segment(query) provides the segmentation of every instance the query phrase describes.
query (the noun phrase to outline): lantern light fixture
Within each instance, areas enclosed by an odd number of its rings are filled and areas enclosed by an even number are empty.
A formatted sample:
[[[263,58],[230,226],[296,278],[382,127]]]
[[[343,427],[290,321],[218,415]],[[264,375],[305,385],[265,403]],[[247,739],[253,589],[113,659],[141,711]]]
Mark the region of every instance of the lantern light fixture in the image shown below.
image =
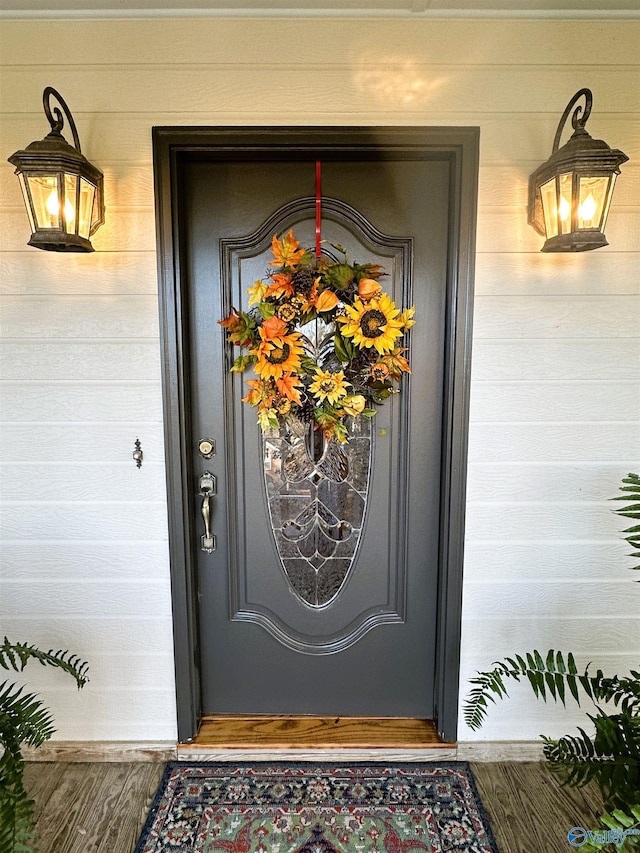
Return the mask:
[[[68,106],[60,94],[51,87],[46,87],[43,94],[44,111],[52,130],[43,140],[33,142],[24,149],[16,152],[8,159],[16,168],[32,232],[28,245],[44,250],[64,252],[90,252],[95,251],[89,239],[104,221],[103,173],[82,154],[76,126]],[[62,135],[64,120],[61,110],[56,106],[52,112],[50,104],[51,95],[55,98],[63,109],[73,136],[73,146],[68,143]]]
[[[528,221],[537,232],[547,238],[541,252],[575,252],[592,250],[608,245],[604,232],[616,178],[620,171],[619,166],[629,159],[622,151],[610,148],[603,140],[593,139],[585,128],[592,106],[592,92],[585,87],[577,92],[566,107],[557,129],[551,155],[547,161],[536,169],[529,179]],[[559,148],[563,129],[571,111],[583,96],[586,107],[577,106],[571,118],[574,133],[566,144]]]

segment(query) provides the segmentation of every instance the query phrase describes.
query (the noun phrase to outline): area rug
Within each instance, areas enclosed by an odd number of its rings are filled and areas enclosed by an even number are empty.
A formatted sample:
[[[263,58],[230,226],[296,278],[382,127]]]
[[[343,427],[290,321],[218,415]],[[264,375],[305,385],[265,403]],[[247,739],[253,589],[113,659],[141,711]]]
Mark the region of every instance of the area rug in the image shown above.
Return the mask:
[[[168,765],[134,853],[213,853],[220,850],[230,853],[388,853],[464,851],[468,853],[497,853],[497,849],[468,764],[462,762],[426,763],[256,763],[243,765],[175,762]]]

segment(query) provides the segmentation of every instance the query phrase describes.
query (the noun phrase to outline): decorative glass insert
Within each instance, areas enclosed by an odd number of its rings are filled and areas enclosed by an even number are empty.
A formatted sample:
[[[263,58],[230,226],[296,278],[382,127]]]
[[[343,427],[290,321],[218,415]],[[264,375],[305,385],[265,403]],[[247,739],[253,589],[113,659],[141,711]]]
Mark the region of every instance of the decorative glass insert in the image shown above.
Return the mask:
[[[283,567],[292,589],[303,602],[317,608],[330,605],[345,583],[356,556],[364,521],[372,458],[373,429],[368,418],[350,418],[349,430],[351,437],[345,444],[325,440],[321,432],[313,429],[313,424],[292,416],[281,429],[264,435],[262,442],[267,505],[275,544]],[[299,329],[309,354],[324,363],[324,349],[334,336],[334,327],[317,319]],[[339,369],[339,365],[326,362],[325,369]]]

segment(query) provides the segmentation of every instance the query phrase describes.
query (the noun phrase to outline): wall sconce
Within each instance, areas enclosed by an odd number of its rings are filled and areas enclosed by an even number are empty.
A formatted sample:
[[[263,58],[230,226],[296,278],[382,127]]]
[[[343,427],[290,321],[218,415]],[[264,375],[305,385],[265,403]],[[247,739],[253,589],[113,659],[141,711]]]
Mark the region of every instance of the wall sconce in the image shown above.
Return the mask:
[[[104,221],[103,173],[82,154],[76,126],[67,104],[54,88],[46,87],[43,94],[44,111],[52,130],[43,140],[32,142],[26,149],[15,152],[9,159],[16,169],[19,178],[32,232],[28,245],[44,250],[66,252],[94,252],[89,238]],[[69,145],[61,133],[65,121],[59,108],[54,108],[55,119],[52,113],[49,101],[52,94],[63,108],[73,135],[74,146]]]
[[[584,128],[592,107],[592,92],[586,88],[577,92],[566,107],[557,129],[550,158],[531,175],[529,181],[528,221],[538,233],[547,238],[541,252],[574,252],[591,250],[608,245],[604,232],[616,178],[620,171],[619,166],[629,159],[622,151],[610,148],[603,140],[594,140]],[[571,120],[574,132],[566,144],[559,149],[559,144],[565,122],[576,103],[583,96],[586,102],[583,116],[581,106],[576,107]]]

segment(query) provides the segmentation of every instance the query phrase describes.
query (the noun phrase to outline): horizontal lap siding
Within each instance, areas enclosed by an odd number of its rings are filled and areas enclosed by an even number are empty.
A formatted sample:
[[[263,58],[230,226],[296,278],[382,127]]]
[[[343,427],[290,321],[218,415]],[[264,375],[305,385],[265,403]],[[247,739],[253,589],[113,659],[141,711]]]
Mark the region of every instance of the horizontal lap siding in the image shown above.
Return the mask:
[[[67,256],[30,250],[19,190],[10,165],[0,161],[0,287],[3,337],[0,346],[2,632],[46,646],[66,646],[91,661],[92,680],[80,697],[58,674],[35,670],[27,680],[50,699],[60,739],[171,739],[175,733],[161,403],[151,136],[153,125],[468,125],[481,127],[478,231],[461,682],[463,697],[473,673],[508,653],[552,647],[575,650],[579,660],[626,672],[640,651],[639,603],[610,499],[625,472],[640,469],[640,85],[639,26],[635,22],[323,20],[197,20],[58,22],[2,22],[0,148],[6,156],[47,132],[39,101],[45,85],[55,85],[71,105],[85,153],[105,171],[107,222],[94,237],[95,255]],[[571,95],[586,84],[595,92],[589,131],[627,153],[607,227],[610,248],[580,255],[542,255],[540,239],[526,223],[527,176],[548,156],[559,117]],[[481,738],[521,740],[564,731],[583,714],[553,715],[536,705],[522,688],[509,708],[492,710]],[[139,471],[130,457],[139,436],[146,456]],[[460,739],[476,737],[461,726]]]

